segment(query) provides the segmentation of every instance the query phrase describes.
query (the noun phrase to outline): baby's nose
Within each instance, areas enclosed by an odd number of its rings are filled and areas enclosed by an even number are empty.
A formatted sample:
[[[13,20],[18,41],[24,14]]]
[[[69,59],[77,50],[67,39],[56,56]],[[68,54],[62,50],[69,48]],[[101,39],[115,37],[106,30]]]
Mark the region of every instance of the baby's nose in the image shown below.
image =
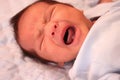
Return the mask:
[[[53,37],[55,35],[55,31],[57,27],[58,26],[54,25],[53,30],[51,34]]]

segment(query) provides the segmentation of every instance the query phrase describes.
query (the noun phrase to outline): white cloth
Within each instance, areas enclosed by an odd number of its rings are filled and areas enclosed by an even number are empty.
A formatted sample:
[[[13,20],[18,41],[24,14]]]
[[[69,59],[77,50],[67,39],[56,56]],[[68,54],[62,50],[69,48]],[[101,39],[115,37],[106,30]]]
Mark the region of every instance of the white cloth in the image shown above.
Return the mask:
[[[94,17],[101,16],[108,12],[110,9],[114,4],[114,2],[109,2],[111,3],[103,3],[96,6],[92,8],[90,8],[86,10],[84,10],[84,15],[89,19]]]
[[[76,1],[70,0],[56,0],[58,1],[66,3],[71,4],[75,7],[81,10],[85,10],[95,6],[98,4],[99,0],[74,0]]]
[[[9,19],[13,16],[18,12],[28,5],[37,0],[0,0],[0,80],[69,80],[67,73],[70,66],[69,65],[65,66],[67,67],[66,69],[62,69],[55,67],[36,62],[31,59],[28,57],[23,58],[22,52],[21,51],[15,40],[13,35],[14,33],[12,28],[10,24],[9,23]],[[65,2],[68,1],[72,4],[76,6],[79,9],[83,8],[84,10],[84,6],[83,6],[85,3],[81,1],[85,1],[83,0],[74,0],[76,1],[70,0],[61,0]],[[106,75],[106,77],[112,75],[110,74],[111,75]],[[86,0],[88,1],[90,0]],[[84,4],[81,4],[82,3]]]
[[[94,25],[92,27],[86,38],[86,39],[83,44],[81,48],[73,66],[69,72],[69,77],[70,75],[71,80],[120,80],[120,33],[120,1],[118,1],[114,3],[110,9],[109,7],[109,11],[108,11],[98,19]],[[100,10],[101,9],[97,9],[93,12],[96,12]]]

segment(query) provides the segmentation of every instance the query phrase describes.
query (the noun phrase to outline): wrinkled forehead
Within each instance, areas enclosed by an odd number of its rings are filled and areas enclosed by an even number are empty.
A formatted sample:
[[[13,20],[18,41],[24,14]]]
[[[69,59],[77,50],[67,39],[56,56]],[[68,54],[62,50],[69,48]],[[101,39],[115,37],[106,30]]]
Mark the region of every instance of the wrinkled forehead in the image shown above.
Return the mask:
[[[19,24],[24,21],[23,20],[29,20],[25,18],[31,17],[30,16],[33,16],[33,14],[35,14],[35,13],[40,12],[39,14],[41,14],[42,12],[44,12],[44,9],[46,9],[48,6],[50,6],[48,3],[45,3],[45,2],[39,2],[32,5],[30,6],[24,12],[21,17],[20,17]],[[40,11],[41,11],[41,12]],[[35,15],[34,16],[35,16]]]
[[[34,26],[35,26],[38,19],[41,20],[43,19],[44,11],[45,13],[46,9],[48,9],[49,6],[56,4],[67,6],[65,5],[70,6],[72,5],[61,3],[55,3],[51,4],[44,2],[39,2],[37,3],[36,3],[31,6],[26,10],[25,11],[22,15],[18,23],[18,32],[19,34],[22,28],[25,30],[25,31],[30,29],[31,31],[31,29],[34,30]],[[22,31],[23,33],[23,30]]]
[[[47,8],[47,7],[51,6],[49,4],[42,2],[38,2],[40,3],[37,3],[29,7],[22,15],[18,23],[18,31],[20,34],[22,30],[23,33],[23,31],[32,30],[30,29],[34,30],[35,27],[34,27],[36,23],[36,21],[41,18],[41,20],[44,12]],[[39,15],[39,18],[38,17]]]
[[[22,15],[18,23],[18,39],[19,37],[18,41],[23,48],[25,48],[34,44],[33,41],[34,43],[34,34],[37,24],[38,20],[42,20],[43,19],[43,15],[44,11],[48,8],[47,7],[51,6],[49,4],[42,2],[38,2],[40,3],[37,3],[29,7]]]

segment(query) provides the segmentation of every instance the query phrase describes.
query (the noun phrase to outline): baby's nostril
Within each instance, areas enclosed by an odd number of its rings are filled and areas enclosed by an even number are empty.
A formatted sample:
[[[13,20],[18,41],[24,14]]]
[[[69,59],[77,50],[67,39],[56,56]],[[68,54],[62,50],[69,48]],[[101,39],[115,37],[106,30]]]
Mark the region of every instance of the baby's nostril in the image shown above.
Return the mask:
[[[55,28],[57,28],[56,24],[54,27]]]
[[[52,32],[52,36],[53,35],[56,33]]]

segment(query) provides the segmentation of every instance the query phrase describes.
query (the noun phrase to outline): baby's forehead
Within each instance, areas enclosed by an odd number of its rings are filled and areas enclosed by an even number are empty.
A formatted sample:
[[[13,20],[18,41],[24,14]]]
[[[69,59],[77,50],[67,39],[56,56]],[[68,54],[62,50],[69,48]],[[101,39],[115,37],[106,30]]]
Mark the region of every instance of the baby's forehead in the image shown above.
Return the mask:
[[[51,4],[49,4],[45,2],[38,2],[36,3],[31,5],[26,11],[30,9],[43,7],[50,5]]]
[[[46,10],[46,8],[47,10],[49,6],[53,5],[58,6],[54,4],[65,5],[70,6],[72,5],[68,5],[64,3],[60,3],[58,2],[54,3],[50,2],[52,3],[44,2],[38,2],[36,3],[35,3],[28,7],[22,15],[20,19],[19,18],[18,26],[18,30],[21,31],[20,28],[22,29],[23,27],[25,30],[25,27],[27,31],[28,30],[31,28],[34,28],[29,26],[34,26],[37,20],[39,19],[40,20],[41,19],[42,21],[44,13]]]

